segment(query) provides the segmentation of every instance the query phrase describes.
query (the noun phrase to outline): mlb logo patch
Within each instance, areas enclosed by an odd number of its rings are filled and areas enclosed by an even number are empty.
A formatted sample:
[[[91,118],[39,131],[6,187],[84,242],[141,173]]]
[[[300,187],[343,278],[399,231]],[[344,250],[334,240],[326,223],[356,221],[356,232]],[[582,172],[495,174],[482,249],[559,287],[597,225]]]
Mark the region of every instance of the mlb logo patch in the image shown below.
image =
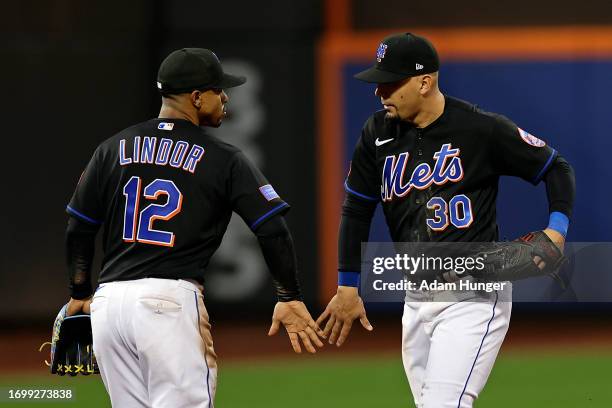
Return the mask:
[[[535,147],[542,147],[546,145],[546,143],[542,140],[534,136],[520,128],[518,128],[519,133],[524,142]]]
[[[259,187],[259,190],[267,201],[270,201],[277,198],[281,198],[279,196],[274,189],[270,184]]]
[[[173,130],[174,124],[174,123],[165,122],[161,122],[160,124],[159,122],[158,129],[160,130],[164,130],[169,131]]]
[[[386,51],[388,46],[386,45],[388,44],[381,43],[378,48],[377,51],[376,57],[378,62],[382,62],[381,61],[385,56]]]

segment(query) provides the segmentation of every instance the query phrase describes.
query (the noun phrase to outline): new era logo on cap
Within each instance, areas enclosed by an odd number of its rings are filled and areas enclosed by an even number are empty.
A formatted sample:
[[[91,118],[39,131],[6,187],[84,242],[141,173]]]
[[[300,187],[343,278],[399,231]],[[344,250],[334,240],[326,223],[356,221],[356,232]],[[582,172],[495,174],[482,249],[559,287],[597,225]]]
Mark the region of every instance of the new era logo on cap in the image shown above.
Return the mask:
[[[423,65],[416,63],[416,67],[415,65],[416,70],[421,70],[425,67]]]

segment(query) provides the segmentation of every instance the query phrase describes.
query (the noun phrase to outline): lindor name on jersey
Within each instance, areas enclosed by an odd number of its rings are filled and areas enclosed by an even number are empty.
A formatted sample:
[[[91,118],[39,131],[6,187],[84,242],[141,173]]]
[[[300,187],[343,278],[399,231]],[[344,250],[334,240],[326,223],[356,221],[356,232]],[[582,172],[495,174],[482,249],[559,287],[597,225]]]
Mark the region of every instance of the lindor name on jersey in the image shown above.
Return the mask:
[[[381,196],[383,201],[390,201],[395,197],[402,197],[406,195],[414,188],[420,190],[428,189],[432,184],[442,185],[448,182],[457,182],[461,180],[464,174],[460,156],[460,148],[453,149],[450,143],[444,145],[432,156],[435,160],[433,167],[428,163],[420,163],[414,169],[408,181],[404,183],[404,175],[409,158],[409,153],[405,152],[395,155],[386,156],[382,174]]]
[[[158,137],[140,136],[135,136],[133,142],[133,148],[128,151],[125,138],[119,141],[119,164],[122,166],[139,163],[163,166],[169,165],[176,168],[180,168],[191,173],[194,173],[198,164],[204,155],[205,149],[197,144],[190,145],[190,143],[180,140],[176,141],[166,138],[161,138],[158,143]]]

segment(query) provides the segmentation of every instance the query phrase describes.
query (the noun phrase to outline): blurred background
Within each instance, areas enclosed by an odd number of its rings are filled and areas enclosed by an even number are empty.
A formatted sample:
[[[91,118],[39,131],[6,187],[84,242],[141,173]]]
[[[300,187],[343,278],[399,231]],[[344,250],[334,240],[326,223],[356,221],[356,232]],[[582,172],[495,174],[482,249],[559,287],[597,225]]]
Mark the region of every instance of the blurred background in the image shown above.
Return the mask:
[[[24,1],[4,3],[2,30],[3,126],[1,173],[7,188],[2,205],[2,250],[0,258],[0,391],[15,385],[69,387],[80,390],[71,406],[109,406],[100,379],[54,379],[46,376],[38,346],[50,337],[51,322],[68,297],[63,241],[67,218],[64,209],[86,163],[99,143],[127,126],[157,116],[161,101],[155,86],[157,67],[169,51],[188,46],[214,49],[228,71],[248,76],[248,84],[230,91],[229,118],[214,133],[241,148],[259,166],[292,209],[287,218],[295,240],[306,302],[317,316],[335,291],[337,229],[345,175],[353,146],[367,117],[380,107],[372,87],[351,79],[353,74],[372,63],[380,40],[392,32],[409,31],[429,37],[438,49],[442,63],[440,82],[443,92],[475,103],[486,110],[502,113],[561,152],[576,169],[578,195],[568,241],[612,241],[609,185],[612,118],[609,96],[612,92],[612,3],[606,0],[589,0],[583,4],[554,0],[515,0],[511,2],[449,1],[293,0],[212,2],[144,0],[93,2],[70,0]],[[286,337],[265,337],[275,297],[257,244],[247,227],[236,216],[206,276],[206,301],[221,362],[218,406],[280,406],[294,400],[293,406],[411,406],[411,397],[400,361],[401,304],[367,305],[376,332],[369,335],[356,326],[342,353],[329,346],[316,357],[292,356]],[[608,407],[612,405],[609,366],[612,361],[612,309],[609,303],[515,303],[512,326],[479,407]],[[498,207],[502,237],[513,238],[530,230],[544,228],[547,217],[545,190],[517,180],[502,179]],[[379,214],[372,232],[372,239],[387,240]]]

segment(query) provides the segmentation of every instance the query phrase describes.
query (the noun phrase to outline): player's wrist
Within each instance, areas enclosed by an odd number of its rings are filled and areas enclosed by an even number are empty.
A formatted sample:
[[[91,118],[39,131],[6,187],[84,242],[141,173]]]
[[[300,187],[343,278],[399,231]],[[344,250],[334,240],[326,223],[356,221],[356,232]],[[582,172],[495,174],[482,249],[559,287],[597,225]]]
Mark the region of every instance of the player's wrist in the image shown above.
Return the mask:
[[[358,288],[349,286],[338,286],[337,290],[337,294],[341,296],[359,296]]]

